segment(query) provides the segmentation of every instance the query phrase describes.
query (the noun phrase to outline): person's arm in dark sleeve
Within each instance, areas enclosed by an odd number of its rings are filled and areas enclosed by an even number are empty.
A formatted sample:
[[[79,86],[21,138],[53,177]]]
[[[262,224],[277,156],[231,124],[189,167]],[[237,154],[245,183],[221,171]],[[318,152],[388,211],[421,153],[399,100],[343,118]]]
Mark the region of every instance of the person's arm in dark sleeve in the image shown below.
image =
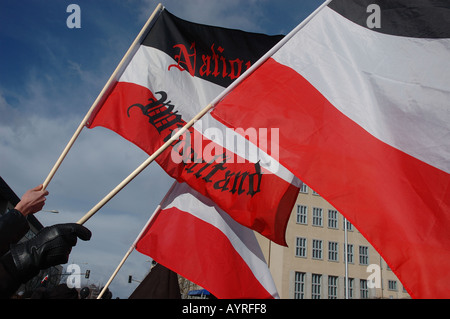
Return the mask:
[[[18,210],[12,209],[0,218],[0,256],[3,256],[9,249],[11,244],[17,243],[27,232],[29,228],[28,222],[25,216],[20,212]]]
[[[0,260],[0,299],[8,299],[20,288],[21,282],[19,278],[14,276],[16,270],[14,262],[12,257],[9,252],[3,256]]]
[[[78,238],[85,241],[90,240],[92,234],[88,229],[81,225],[72,223],[56,225],[44,228],[33,238],[25,242],[11,245],[10,251],[3,255],[0,261],[1,269],[5,272],[1,276],[0,280],[5,282],[0,284],[0,297],[7,298],[13,294],[21,284],[26,282],[38,274],[40,270],[61,264],[67,263],[72,249],[76,244]]]

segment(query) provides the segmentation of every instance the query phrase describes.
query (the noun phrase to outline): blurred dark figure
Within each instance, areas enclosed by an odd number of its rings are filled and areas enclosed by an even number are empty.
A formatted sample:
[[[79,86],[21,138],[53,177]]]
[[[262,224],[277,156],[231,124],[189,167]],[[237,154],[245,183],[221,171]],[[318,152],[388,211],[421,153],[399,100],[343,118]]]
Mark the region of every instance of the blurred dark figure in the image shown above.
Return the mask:
[[[176,273],[165,267],[160,264],[155,265],[151,271],[130,296],[129,299],[181,299],[181,295],[178,281],[178,277]]]
[[[65,284],[61,284],[53,288],[40,287],[33,292],[30,298],[31,299],[79,299],[78,291],[74,288],[70,288]]]
[[[89,297],[90,293],[90,289],[87,287],[85,287],[81,289],[79,295],[80,295],[80,299],[87,299]]]

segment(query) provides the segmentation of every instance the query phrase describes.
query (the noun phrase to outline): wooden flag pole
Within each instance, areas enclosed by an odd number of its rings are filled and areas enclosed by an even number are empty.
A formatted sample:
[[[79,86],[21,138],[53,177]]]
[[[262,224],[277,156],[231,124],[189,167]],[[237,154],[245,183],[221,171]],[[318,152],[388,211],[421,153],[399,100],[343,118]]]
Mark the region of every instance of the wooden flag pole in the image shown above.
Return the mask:
[[[211,103],[200,112],[189,122],[185,126],[179,130],[154,153],[133,172],[117,186],[85,215],[80,219],[77,223],[82,225],[88,220],[100,209],[112,198],[134,179],[138,175],[147,167],[163,152],[182,135],[190,128],[202,117],[214,106]]]
[[[168,196],[172,191],[177,183],[178,182],[174,182],[174,183],[161,202],[155,210],[133,243],[130,247],[125,255],[122,259],[121,261],[98,296],[97,299],[101,299],[103,295],[122,267],[125,262],[136,247],[136,246],[138,242],[145,232],[153,220],[156,216],[161,207],[168,197]]]
[[[112,90],[118,78],[119,78],[139,47],[140,44],[152,26],[156,16],[163,10],[162,4],[158,4],[158,5],[124,56],[121,61],[96,99],[80,124],[53,167],[43,184],[43,190],[45,190],[57,171],[78,137],[94,111],[104,97]]]
[[[100,293],[97,298],[97,299],[101,299],[111,283],[114,279],[119,271],[123,265],[135,248],[134,243],[128,250],[127,252],[121,261],[112,275],[108,281],[105,285]]]
[[[325,0],[320,7],[319,7],[313,12],[296,27],[284,37],[271,49],[265,54],[248,69],[238,78],[233,82],[221,93],[210,103],[215,106],[222,100],[235,88],[250,75],[256,70],[272,56],[278,51],[311,20],[325,7],[333,0]]]

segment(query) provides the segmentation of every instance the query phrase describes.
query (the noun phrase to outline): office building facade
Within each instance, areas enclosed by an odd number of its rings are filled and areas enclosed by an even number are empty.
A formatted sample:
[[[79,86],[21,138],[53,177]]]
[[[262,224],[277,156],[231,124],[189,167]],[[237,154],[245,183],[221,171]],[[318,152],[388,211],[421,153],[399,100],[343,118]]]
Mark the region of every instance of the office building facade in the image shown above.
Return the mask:
[[[300,191],[288,224],[286,239],[289,247],[282,247],[258,235],[258,239],[267,261],[277,288],[282,299],[339,299],[410,298],[401,283],[379,254],[353,225],[348,222],[339,212],[320,196],[305,184]],[[348,288],[345,279],[348,278]],[[344,250],[347,242],[347,251]],[[347,263],[344,261],[347,254]]]

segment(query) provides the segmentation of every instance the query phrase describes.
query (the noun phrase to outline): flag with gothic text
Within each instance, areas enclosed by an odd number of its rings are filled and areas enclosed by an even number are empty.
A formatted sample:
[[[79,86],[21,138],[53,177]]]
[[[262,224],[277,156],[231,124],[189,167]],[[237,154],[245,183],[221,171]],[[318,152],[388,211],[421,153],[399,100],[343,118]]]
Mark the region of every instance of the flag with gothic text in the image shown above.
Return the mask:
[[[180,19],[163,9],[143,39],[130,61],[126,66],[114,87],[95,110],[87,124],[88,129],[100,126],[113,130],[151,155],[170,138],[174,132],[188,122],[283,37],[272,36],[198,24]],[[285,229],[301,183],[296,177],[278,162],[278,128],[261,128],[244,132],[249,139],[244,138],[239,130],[229,128],[207,114],[155,160],[170,176],[188,184],[200,193],[210,198],[239,223],[256,231],[277,243],[285,245]]]

